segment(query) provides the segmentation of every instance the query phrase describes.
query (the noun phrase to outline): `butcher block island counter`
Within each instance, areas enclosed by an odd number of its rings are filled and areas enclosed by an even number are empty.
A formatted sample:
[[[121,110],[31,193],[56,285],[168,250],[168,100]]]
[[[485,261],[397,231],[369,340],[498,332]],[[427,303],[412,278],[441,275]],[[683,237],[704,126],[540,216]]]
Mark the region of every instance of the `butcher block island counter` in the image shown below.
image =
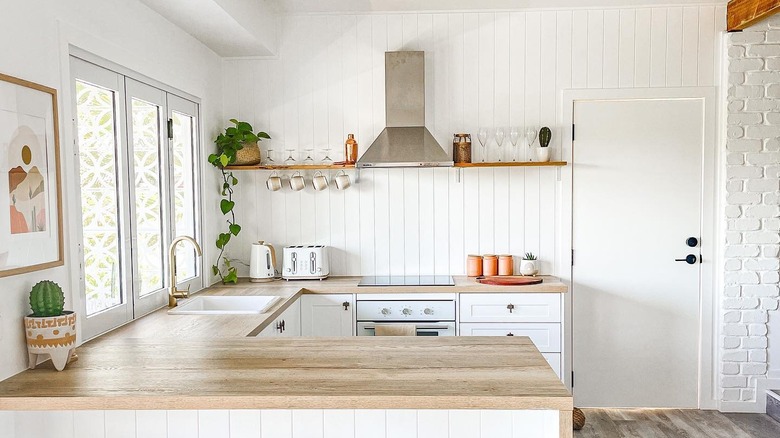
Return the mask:
[[[536,437],[570,437],[573,402],[569,392],[528,336],[418,337],[354,337],[328,338],[256,336],[304,294],[347,293],[393,293],[392,288],[359,288],[349,278],[317,282],[280,282],[213,287],[196,295],[274,295],[285,297],[265,314],[256,315],[169,315],[165,308],[78,347],[79,359],[58,373],[47,363],[0,382],[0,409],[17,411],[126,410],[185,410],[243,412],[256,412],[263,437],[330,436],[329,427],[339,423],[339,436],[417,436],[410,433],[391,432],[391,423],[422,430],[438,430],[441,437],[513,436],[511,431],[521,429]],[[531,293],[560,293],[566,290],[563,284],[552,278],[540,285],[524,286]],[[272,430],[295,430],[297,420],[312,434],[275,434]],[[464,285],[476,293],[501,291],[505,287]],[[453,288],[438,287],[436,292],[463,292],[457,285]],[[413,293],[400,287],[399,293]]]

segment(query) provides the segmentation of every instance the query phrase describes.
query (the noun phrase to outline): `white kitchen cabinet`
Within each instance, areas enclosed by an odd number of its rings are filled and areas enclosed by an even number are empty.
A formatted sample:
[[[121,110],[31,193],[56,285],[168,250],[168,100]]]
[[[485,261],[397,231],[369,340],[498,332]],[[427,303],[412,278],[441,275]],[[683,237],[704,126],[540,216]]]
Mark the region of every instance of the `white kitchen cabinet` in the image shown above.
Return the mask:
[[[355,324],[354,301],[354,294],[313,294],[301,296],[301,335],[305,337],[332,337],[353,336]]]
[[[560,378],[562,375],[561,353],[562,349],[562,307],[560,294],[538,294],[520,293],[478,294],[460,294],[460,317],[459,332],[460,336],[528,336]]]
[[[301,300],[299,299],[293,303],[277,318],[268,325],[259,335],[263,337],[290,337],[301,336]]]

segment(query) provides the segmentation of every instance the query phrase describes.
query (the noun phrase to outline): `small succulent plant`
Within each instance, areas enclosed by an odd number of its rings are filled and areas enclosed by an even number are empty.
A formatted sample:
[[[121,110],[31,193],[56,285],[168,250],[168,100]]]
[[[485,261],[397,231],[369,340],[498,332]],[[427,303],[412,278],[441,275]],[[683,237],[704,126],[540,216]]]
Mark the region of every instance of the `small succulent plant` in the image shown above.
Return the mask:
[[[64,294],[61,287],[55,282],[46,280],[35,284],[30,292],[30,305],[33,312],[33,316],[38,317],[44,317],[59,316],[63,314],[64,302]]]
[[[550,143],[552,134],[550,128],[548,127],[544,127],[540,129],[539,136],[538,135],[540,146],[543,147],[548,147],[549,143]]]
[[[526,252],[523,258],[525,260],[537,260],[537,258],[534,254],[530,252]]]

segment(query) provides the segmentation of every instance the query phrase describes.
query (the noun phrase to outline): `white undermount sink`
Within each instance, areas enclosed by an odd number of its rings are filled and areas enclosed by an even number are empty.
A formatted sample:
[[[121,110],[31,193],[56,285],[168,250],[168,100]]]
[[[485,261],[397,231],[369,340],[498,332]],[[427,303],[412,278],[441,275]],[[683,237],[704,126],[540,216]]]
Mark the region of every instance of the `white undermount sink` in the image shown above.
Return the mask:
[[[169,314],[178,315],[228,315],[251,314],[259,314],[264,313],[280,301],[283,298],[279,296],[199,296],[190,299],[186,302],[168,311]]]

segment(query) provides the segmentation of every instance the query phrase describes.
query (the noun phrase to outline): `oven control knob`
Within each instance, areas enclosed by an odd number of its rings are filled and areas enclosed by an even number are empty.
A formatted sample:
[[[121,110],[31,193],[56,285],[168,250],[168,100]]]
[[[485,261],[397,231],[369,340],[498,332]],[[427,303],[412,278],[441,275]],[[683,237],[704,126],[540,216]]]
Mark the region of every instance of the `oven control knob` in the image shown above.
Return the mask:
[[[381,312],[382,315],[389,315],[391,312],[392,311],[388,308],[382,308],[380,312]]]
[[[410,308],[404,308],[402,311],[403,314],[407,316],[413,315],[412,314],[412,309]]]
[[[432,308],[425,308],[424,310],[424,314],[427,315],[433,315],[434,311]]]

